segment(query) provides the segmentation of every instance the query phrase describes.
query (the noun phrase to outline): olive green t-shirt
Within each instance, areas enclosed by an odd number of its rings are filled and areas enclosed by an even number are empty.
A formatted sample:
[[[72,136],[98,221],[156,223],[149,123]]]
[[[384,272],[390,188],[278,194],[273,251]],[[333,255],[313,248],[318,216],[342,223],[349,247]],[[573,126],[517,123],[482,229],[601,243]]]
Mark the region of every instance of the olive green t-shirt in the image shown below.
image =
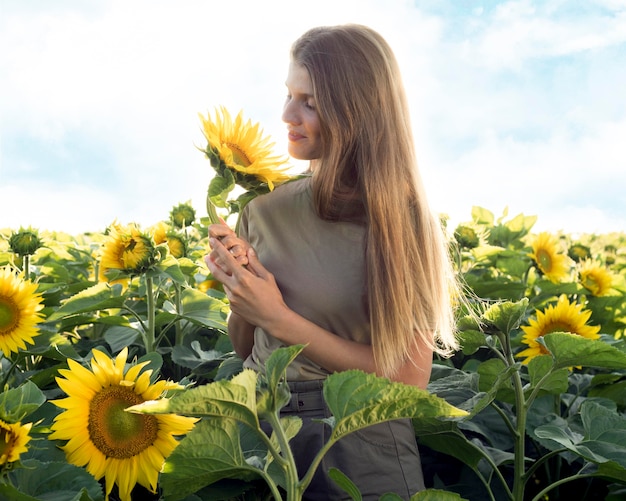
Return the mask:
[[[256,251],[260,261],[274,276],[286,304],[297,313],[321,327],[341,337],[370,345],[371,336],[367,306],[364,252],[365,246],[365,226],[359,223],[327,221],[318,218],[312,202],[311,177],[281,185],[268,194],[257,197],[245,207],[241,217],[240,235],[249,242]],[[244,363],[245,367],[261,370],[270,354],[283,344],[257,326],[255,330],[253,351]],[[288,368],[287,379],[293,381],[325,378],[330,373],[301,354]]]

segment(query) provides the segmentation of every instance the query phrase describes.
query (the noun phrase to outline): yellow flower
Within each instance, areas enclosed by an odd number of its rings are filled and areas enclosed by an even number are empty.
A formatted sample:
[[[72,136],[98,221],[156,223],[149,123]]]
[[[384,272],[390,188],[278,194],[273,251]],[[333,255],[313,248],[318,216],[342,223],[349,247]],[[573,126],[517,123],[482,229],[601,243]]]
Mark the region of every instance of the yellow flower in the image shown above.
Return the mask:
[[[220,175],[223,174],[217,164],[223,164],[230,169],[235,177],[235,182],[245,189],[252,189],[258,187],[259,182],[266,183],[270,191],[277,185],[289,180],[290,176],[284,172],[288,167],[279,168],[287,162],[286,157],[272,156],[272,149],[274,145],[268,137],[264,137],[259,123],[253,125],[249,119],[245,124],[242,111],[236,117],[234,122],[226,109],[222,107],[215,112],[215,118],[200,116],[204,132],[208,145],[205,152]]]
[[[151,236],[141,231],[138,226],[133,224],[126,226],[122,226],[118,224],[113,224],[110,229],[107,241],[103,244],[101,264],[100,268],[103,275],[106,270],[113,269],[121,270],[130,273],[140,273],[144,272],[156,263],[158,257],[155,246],[154,241]]]
[[[151,235],[156,245],[159,245],[166,242],[166,235],[169,230],[169,225],[162,221],[152,226],[148,230],[149,234]]]
[[[17,461],[22,453],[28,452],[26,445],[31,439],[29,433],[33,423],[28,423],[23,425],[20,423],[10,423],[0,420],[0,466],[9,463]]]
[[[0,348],[6,357],[22,349],[26,349],[26,343],[34,344],[33,337],[39,335],[39,331],[36,325],[44,318],[40,312],[43,307],[41,295],[36,292],[37,286],[29,281],[19,279],[8,265],[0,270]]]
[[[164,222],[159,222],[148,230],[156,245],[166,243],[168,247],[170,254],[177,259],[186,256],[187,250],[187,246],[186,239],[176,232],[171,230],[170,226]]]
[[[578,271],[579,273],[580,283],[595,296],[603,296],[609,293],[613,284],[613,276],[607,268],[598,263],[591,260],[585,260],[580,266]]]
[[[187,252],[187,246],[184,238],[177,234],[172,232],[167,234],[166,242],[167,241],[168,248],[172,256],[178,259],[186,256]]]
[[[155,493],[159,474],[165,460],[178,444],[174,436],[186,434],[192,429],[196,419],[171,414],[153,415],[132,414],[124,411],[128,407],[159,398],[166,389],[180,388],[178,384],[165,381],[150,383],[151,370],[140,371],[148,362],[138,364],[126,369],[128,351],[125,347],[115,359],[110,358],[102,352],[93,349],[91,370],[68,358],[69,369],[58,370],[63,377],[56,378],[58,385],[69,397],[52,402],[64,410],[55,419],[49,439],[68,440],[63,446],[68,462],[83,467],[97,479],[105,477],[107,499],[116,483],[121,501],[131,501],[131,491],[137,483]]]
[[[558,283],[562,280],[567,277],[570,268],[568,256],[563,253],[559,252],[559,247],[558,240],[550,234],[546,232],[542,232],[535,236],[531,244],[533,253],[528,254],[536,263],[540,271],[553,283]]]
[[[556,306],[550,305],[543,311],[536,311],[536,320],[530,319],[529,325],[520,327],[525,333],[521,341],[529,347],[515,355],[520,358],[526,357],[522,363],[526,364],[533,358],[539,355],[548,353],[545,348],[536,339],[553,332],[566,332],[590,339],[598,339],[601,326],[591,326],[586,324],[591,315],[591,310],[583,310],[583,304],[570,303],[565,295],[561,295],[558,300]]]

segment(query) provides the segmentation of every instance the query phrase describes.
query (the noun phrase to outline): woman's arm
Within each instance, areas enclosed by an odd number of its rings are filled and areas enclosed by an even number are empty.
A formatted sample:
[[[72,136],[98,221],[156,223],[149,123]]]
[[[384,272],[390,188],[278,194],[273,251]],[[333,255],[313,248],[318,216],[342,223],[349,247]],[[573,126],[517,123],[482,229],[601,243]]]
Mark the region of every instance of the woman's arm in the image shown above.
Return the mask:
[[[260,264],[253,249],[248,250],[248,268],[241,267],[217,239],[211,239],[212,252],[206,262],[214,277],[224,284],[224,288],[230,301],[231,311],[244,319],[248,324],[258,326],[287,345],[300,344],[307,345],[303,353],[310,359],[330,372],[358,369],[371,373],[378,373],[371,346],[342,338],[322,328],[293,311],[285,303],[272,274]],[[429,378],[432,361],[432,349],[418,343],[410,355],[413,361],[407,361],[393,379],[425,388]]]
[[[254,334],[255,326],[249,323],[241,316],[231,311],[228,321],[228,334],[236,354],[244,360],[251,354],[254,342]]]

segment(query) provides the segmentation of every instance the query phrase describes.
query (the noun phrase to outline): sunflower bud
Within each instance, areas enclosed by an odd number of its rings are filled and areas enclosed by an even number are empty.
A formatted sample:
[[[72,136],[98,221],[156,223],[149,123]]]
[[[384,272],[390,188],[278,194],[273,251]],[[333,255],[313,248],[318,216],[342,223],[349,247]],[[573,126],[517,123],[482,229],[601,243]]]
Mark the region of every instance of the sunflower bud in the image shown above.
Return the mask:
[[[180,235],[173,232],[169,232],[166,237],[166,239],[170,254],[174,257],[178,259],[186,256],[187,252],[187,244],[184,238]]]
[[[9,245],[11,250],[21,258],[25,256],[34,254],[43,244],[38,234],[38,231],[31,228],[26,229],[20,228],[19,232],[14,232],[9,239]]]
[[[173,225],[178,228],[184,228],[192,224],[195,220],[196,215],[194,209],[189,202],[187,203],[182,203],[174,207],[170,213],[171,220]]]
[[[105,270],[110,269],[115,269],[124,271],[128,273],[143,273],[156,264],[159,258],[159,253],[156,248],[153,238],[148,234],[144,233],[135,225],[130,225],[126,227],[118,226],[112,226],[107,242],[104,243],[101,267]]]
[[[479,238],[475,230],[468,226],[462,225],[458,225],[454,232],[454,237],[461,247],[469,249],[476,248],[479,244]]]
[[[569,247],[568,252],[568,256],[572,259],[577,262],[581,262],[591,257],[591,253],[589,247],[579,243],[576,243]]]

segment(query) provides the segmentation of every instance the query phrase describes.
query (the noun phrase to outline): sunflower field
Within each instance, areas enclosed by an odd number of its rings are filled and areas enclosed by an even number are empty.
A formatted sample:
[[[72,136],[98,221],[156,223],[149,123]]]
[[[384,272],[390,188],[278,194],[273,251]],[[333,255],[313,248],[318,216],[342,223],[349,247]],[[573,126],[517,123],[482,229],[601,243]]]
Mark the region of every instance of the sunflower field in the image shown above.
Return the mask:
[[[222,110],[214,119],[201,117],[208,145],[204,152],[217,174],[208,187],[207,216],[198,218],[190,202],[178,204],[151,227],[115,221],[104,231],[75,235],[24,228],[0,228],[0,500],[30,501],[169,500],[299,500],[324,454],[339,438],[370,425],[398,418],[411,418],[421,453],[427,489],[411,500],[619,500],[626,496],[626,233],[571,235],[532,231],[537,217],[504,213],[499,219],[489,210],[474,206],[468,220],[452,229],[443,217],[457,273],[465,287],[459,321],[460,351],[449,359],[435,359],[428,391],[353,370],[330,375],[324,383],[324,397],[333,416],[319,426],[330,426],[330,439],[307,472],[297,472],[288,441],[300,430],[300,418],[279,416],[290,397],[284,373],[303,346],[279,348],[267,361],[263,375],[243,368],[227,336],[228,299],[203,262],[208,250],[208,224],[233,219],[252,198],[291,178],[270,166],[282,165],[257,127]],[[330,475],[354,500],[362,499],[358,488],[337,469]],[[389,501],[401,499],[390,492],[380,498]]]
[[[115,223],[103,232],[73,236],[21,228],[2,230],[0,242],[0,379],[0,498],[21,500],[178,499],[271,499],[285,493],[288,475],[268,468],[268,449],[248,432],[257,430],[260,417],[269,419],[281,404],[280,374],[297,353],[298,346],[278,355],[263,385],[243,370],[226,336],[227,300],[202,261],[208,249],[206,218],[198,220],[189,202],[173,207],[169,217],[149,228]],[[378,402],[377,412],[354,427],[408,414],[413,418],[429,489],[441,499],[622,499],[626,491],[626,350],[624,339],[626,316],[624,234],[573,236],[531,232],[536,218],[522,215],[496,220],[490,211],[475,206],[470,220],[449,232],[451,248],[475,311],[461,318],[462,351],[450,359],[435,361],[428,395],[363,373],[334,374],[327,384],[326,399],[351,404],[349,411],[338,405],[336,426],[354,417],[367,402],[354,402],[355,388],[367,387],[370,402]],[[277,435],[295,433],[290,424],[276,422]],[[337,479],[347,490],[355,487],[337,471]],[[144,412],[124,411],[133,406]]]

